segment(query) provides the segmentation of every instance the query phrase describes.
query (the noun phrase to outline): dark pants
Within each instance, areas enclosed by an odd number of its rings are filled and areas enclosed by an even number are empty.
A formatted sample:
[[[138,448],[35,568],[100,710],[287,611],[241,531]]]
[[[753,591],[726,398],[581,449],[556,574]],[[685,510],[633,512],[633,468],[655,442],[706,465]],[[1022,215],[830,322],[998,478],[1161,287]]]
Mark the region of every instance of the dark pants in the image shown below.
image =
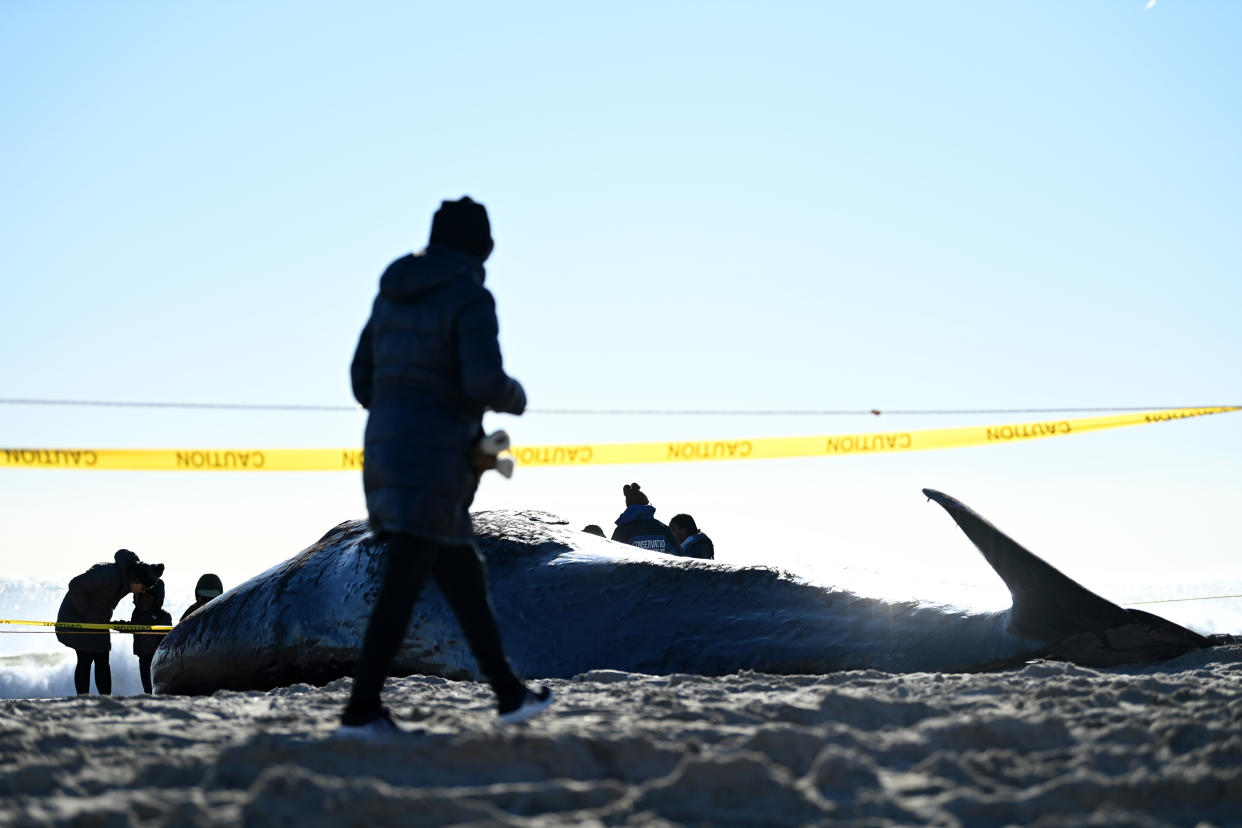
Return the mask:
[[[152,694],[151,665],[154,656],[148,655],[138,657],[140,678],[145,693]]]
[[[433,577],[450,604],[480,668],[503,705],[516,706],[525,692],[525,685],[513,672],[505,656],[487,590],[482,562],[473,546],[447,546],[407,535],[393,534],[388,538],[387,569],[384,581],[370,619],[357,666],[353,690],[346,714],[365,715],[381,708],[380,693],[390,665],[404,639],[414,604],[429,576]]]
[[[93,662],[95,669],[95,682],[98,693],[102,695],[110,695],[112,688],[111,675],[108,652],[87,652],[80,650],[75,650],[77,657],[77,663],[74,674],[75,691],[79,695],[85,695],[89,693],[90,670]]]

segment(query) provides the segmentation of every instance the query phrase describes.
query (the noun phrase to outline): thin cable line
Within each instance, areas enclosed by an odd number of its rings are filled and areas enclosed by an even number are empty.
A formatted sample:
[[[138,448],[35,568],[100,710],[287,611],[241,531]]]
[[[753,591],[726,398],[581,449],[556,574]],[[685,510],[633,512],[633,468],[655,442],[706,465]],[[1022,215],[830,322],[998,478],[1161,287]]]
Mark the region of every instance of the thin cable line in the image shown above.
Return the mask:
[[[1157,406],[1123,407],[1006,408],[986,409],[774,409],[656,409],[590,408],[530,408],[528,414],[588,416],[799,416],[964,415],[1130,412],[1203,408],[1235,408],[1235,405],[1162,405]],[[362,412],[362,406],[352,405],[177,402],[163,401],[125,401],[19,398],[0,398],[0,405],[58,406],[167,409],[292,411],[301,412]]]
[[[932,410],[898,409],[887,410],[875,409],[713,409],[574,409],[536,408],[528,409],[526,413],[566,415],[655,415],[666,416],[809,416],[910,415],[968,415],[1074,413],[1109,412],[1132,412],[1205,408],[1233,408],[1239,406],[1225,405],[1184,406],[1176,405],[1165,406],[1113,407],[1023,408],[1001,409],[954,409]]]
[[[1123,602],[1128,605],[1149,604],[1179,602],[1183,602],[1226,599],[1233,599],[1242,598],[1242,594],[1234,595],[1208,596],[1186,598],[1168,599],[1142,601],[1134,602]]]
[[[187,402],[144,401],[70,400],[6,398],[0,400],[1,405],[68,406],[136,408],[203,409],[214,410],[262,410],[285,411],[331,411],[340,412],[365,410],[360,406],[288,404],[216,403]]]

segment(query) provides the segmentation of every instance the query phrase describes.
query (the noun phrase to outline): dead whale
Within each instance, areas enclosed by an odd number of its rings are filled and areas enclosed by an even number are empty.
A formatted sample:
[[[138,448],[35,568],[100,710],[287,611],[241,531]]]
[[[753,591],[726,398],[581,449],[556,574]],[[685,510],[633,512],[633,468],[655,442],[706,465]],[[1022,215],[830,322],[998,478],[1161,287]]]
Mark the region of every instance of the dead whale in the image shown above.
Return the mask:
[[[593,669],[608,668],[641,673],[723,675],[743,670],[787,674],[813,674],[868,668],[891,672],[974,671],[1012,666],[1040,656],[1097,666],[1160,661],[1212,643],[1209,639],[1149,613],[1120,607],[1086,589],[1028,551],[956,499],[931,489],[923,492],[946,509],[1009,588],[1014,602],[1009,611],[969,613],[939,605],[886,601],[811,584],[786,572],[649,553],[574,530],[556,516],[538,512],[486,512],[474,514],[476,540],[487,563],[489,586],[509,657],[520,674],[540,678],[567,678]],[[178,625],[163,641],[151,666],[155,687],[159,693],[202,694],[222,689],[259,691],[300,682],[321,684],[350,674],[378,589],[382,552],[364,520],[340,523],[310,548],[229,591]],[[391,674],[423,674],[478,681],[482,678],[443,596],[432,583],[418,605]]]

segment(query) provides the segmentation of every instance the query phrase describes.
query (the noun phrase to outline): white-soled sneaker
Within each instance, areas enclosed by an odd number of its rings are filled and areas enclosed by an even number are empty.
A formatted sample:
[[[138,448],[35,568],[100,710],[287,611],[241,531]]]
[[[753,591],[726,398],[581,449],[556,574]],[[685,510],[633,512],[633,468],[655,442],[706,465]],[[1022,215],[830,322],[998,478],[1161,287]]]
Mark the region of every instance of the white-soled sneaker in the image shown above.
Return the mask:
[[[339,738],[347,738],[374,741],[380,741],[401,736],[405,731],[393,721],[389,712],[386,708],[381,708],[380,713],[375,717],[364,722],[346,724],[342,722],[334,735]]]
[[[512,724],[525,721],[537,715],[552,705],[556,699],[549,687],[543,686],[537,691],[527,690],[519,706],[513,710],[498,712],[498,719],[501,724]]]

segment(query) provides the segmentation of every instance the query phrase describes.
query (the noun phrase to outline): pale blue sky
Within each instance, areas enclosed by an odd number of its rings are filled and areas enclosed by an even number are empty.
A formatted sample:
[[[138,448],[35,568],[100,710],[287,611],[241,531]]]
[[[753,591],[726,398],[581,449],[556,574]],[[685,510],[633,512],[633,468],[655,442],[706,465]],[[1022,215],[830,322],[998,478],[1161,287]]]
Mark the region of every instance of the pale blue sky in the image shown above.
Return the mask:
[[[8,3],[0,7],[2,325],[3,397],[350,404],[347,364],[384,265],[422,243],[438,201],[468,193],[489,206],[498,247],[489,264],[508,368],[527,385],[532,407],[915,409],[1238,404],[1242,254],[1242,7],[1230,2],[1114,0],[1094,3],[431,3]],[[522,469],[514,481],[487,480],[477,506],[536,506],[607,527],[621,507],[620,484],[640,480],[665,518],[689,510],[715,538],[724,558],[820,569],[836,564],[982,568],[957,530],[918,495],[928,485],[959,496],[1068,571],[1234,568],[1242,533],[1242,413],[1020,446],[890,457],[577,470]],[[360,480],[341,474],[229,476],[0,470],[4,557],[15,573],[62,577],[126,545],[191,580],[208,567],[239,577],[288,557],[338,521],[363,515]],[[363,415],[0,408],[2,446],[359,446]],[[493,419],[524,443],[765,436],[965,425],[994,418],[593,418],[537,415]]]

